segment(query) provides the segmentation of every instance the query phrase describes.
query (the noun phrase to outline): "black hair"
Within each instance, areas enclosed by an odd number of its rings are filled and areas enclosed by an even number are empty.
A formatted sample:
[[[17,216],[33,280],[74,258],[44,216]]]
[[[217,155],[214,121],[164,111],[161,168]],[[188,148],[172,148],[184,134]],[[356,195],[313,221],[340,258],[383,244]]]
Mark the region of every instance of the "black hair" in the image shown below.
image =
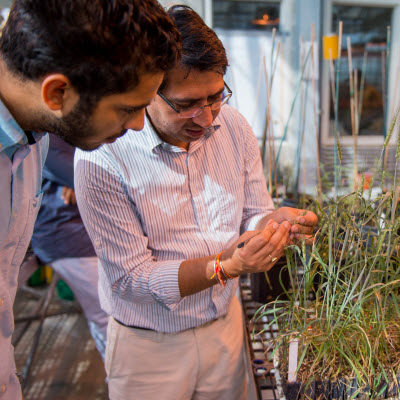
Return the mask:
[[[10,71],[23,80],[38,80],[51,73],[61,73],[67,77],[80,96],[96,103],[103,95],[126,92],[135,88],[139,82],[140,74],[147,72],[165,72],[174,66],[180,54],[181,39],[179,33],[170,18],[156,0],[14,0],[0,39],[0,54]]]
[[[223,75],[225,74],[228,66],[228,62],[225,49],[222,43],[214,31],[206,25],[202,19],[191,7],[183,5],[174,5],[167,10],[168,15],[172,18],[176,26],[182,37],[182,53],[179,61],[179,65],[187,70],[187,76],[193,68],[198,71],[214,71]],[[160,88],[165,87],[168,77],[167,73]]]

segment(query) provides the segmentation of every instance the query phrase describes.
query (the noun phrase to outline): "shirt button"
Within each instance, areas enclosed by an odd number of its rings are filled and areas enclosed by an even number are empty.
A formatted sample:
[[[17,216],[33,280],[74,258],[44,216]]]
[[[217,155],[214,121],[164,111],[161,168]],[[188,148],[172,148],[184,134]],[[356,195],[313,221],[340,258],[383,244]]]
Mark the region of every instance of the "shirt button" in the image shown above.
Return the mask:
[[[6,389],[6,385],[4,384],[3,383],[0,387],[0,393],[5,393]]]

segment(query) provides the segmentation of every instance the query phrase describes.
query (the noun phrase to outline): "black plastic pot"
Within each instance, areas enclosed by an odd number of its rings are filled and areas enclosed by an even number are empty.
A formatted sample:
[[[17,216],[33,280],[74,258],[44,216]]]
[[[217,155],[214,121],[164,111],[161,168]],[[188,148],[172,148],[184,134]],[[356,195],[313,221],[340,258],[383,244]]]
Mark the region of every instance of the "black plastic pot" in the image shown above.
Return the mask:
[[[251,297],[253,301],[265,304],[278,298],[287,298],[284,295],[284,288],[288,289],[290,285],[289,273],[286,267],[286,257],[284,256],[279,260],[278,260],[272,269],[267,272],[269,280],[268,282],[264,273],[254,273],[250,275]],[[282,281],[283,287],[281,284],[280,279]]]
[[[283,392],[286,400],[297,400],[301,399],[314,400],[340,400],[349,399],[355,395],[355,398],[362,400],[372,399],[369,386],[363,387],[360,391],[356,378],[350,379],[346,379],[342,378],[336,381],[314,381],[306,385],[300,382],[288,382],[281,374],[281,380]],[[400,381],[400,377],[397,377],[397,383],[393,381],[388,384],[387,382],[382,382],[379,386],[381,390],[378,387],[378,393],[382,390],[382,394],[378,397],[381,399],[391,399],[400,394],[399,389]]]

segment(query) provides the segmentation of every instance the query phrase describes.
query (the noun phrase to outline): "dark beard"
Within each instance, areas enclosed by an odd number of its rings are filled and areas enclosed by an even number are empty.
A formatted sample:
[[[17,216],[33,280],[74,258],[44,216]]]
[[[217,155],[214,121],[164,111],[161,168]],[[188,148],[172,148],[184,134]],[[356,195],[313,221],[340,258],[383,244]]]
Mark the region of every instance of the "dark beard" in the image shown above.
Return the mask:
[[[86,151],[92,151],[99,147],[94,148],[87,145],[85,139],[96,136],[96,134],[90,122],[90,117],[94,109],[94,105],[83,102],[81,98],[72,111],[62,118],[50,117],[52,118],[46,118],[45,124],[47,128],[43,131],[51,132],[73,146]]]

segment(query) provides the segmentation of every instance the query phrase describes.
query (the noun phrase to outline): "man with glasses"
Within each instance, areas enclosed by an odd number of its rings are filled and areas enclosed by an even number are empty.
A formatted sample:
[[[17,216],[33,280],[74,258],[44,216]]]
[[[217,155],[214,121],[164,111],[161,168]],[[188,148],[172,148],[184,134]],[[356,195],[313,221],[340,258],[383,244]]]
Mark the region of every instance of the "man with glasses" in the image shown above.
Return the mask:
[[[223,78],[228,64],[223,44],[192,9],[182,6],[175,6],[168,10],[183,38],[183,52],[178,66],[168,72],[158,91],[158,95],[147,108],[145,126],[140,133],[129,133],[115,143],[107,145],[92,153],[77,152],[75,158],[75,187],[80,211],[100,261],[100,302],[110,317],[105,361],[111,399],[161,399],[165,400],[196,399],[240,400],[246,398],[246,374],[243,356],[243,325],[241,308],[236,295],[239,274],[270,270],[292,238],[308,238],[317,220],[315,214],[287,208],[276,211],[266,188],[257,141],[245,119],[236,111],[226,104],[232,93]],[[299,222],[292,226],[287,220]]]

